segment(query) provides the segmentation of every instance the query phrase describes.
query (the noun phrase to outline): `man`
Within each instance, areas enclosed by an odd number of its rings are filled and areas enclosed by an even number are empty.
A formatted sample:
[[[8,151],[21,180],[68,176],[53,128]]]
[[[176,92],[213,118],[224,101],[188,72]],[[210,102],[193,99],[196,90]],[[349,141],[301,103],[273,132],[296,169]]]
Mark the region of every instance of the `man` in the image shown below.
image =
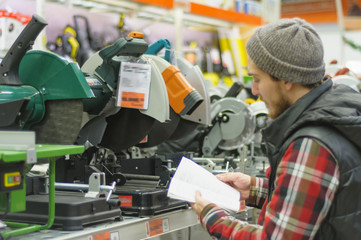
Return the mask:
[[[254,77],[252,91],[254,95],[260,95],[269,110],[269,116],[274,120],[263,132],[270,164],[266,179],[251,177],[241,173],[229,173],[218,175],[218,179],[227,183],[241,192],[241,197],[248,205],[262,208],[257,225],[235,219],[229,213],[204,199],[197,192],[195,203],[191,204],[193,209],[200,217],[201,223],[212,236],[221,239],[361,239],[361,166],[361,97],[359,93],[344,85],[333,86],[331,79],[324,79],[325,68],[323,58],[323,48],[320,38],[313,27],[301,19],[283,19],[258,28],[247,43],[248,63],[248,73]]]

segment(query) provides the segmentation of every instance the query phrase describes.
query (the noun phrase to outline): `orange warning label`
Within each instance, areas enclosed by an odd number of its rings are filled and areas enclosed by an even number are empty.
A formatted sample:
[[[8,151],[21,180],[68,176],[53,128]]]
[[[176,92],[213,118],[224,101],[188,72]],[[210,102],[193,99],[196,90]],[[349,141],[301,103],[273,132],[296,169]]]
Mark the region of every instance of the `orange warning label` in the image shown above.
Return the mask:
[[[128,92],[122,92],[121,101],[121,107],[126,107],[130,108],[143,109],[144,107],[144,103],[145,95],[144,93]]]

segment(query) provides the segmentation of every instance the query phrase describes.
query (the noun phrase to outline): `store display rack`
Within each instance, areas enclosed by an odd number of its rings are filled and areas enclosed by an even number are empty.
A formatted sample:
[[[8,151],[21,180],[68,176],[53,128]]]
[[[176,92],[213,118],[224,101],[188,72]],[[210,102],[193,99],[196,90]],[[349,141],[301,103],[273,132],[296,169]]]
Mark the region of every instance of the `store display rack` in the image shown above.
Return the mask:
[[[30,233],[25,235],[18,236],[10,238],[13,240],[27,239],[28,240],[40,240],[44,239],[63,240],[72,239],[83,240],[106,239],[118,240],[121,239],[147,239],[180,230],[199,224],[198,216],[190,209],[186,209],[184,210],[179,210],[150,217],[136,217],[124,216],[122,221],[99,223],[86,227],[81,231],[66,231],[53,229]]]

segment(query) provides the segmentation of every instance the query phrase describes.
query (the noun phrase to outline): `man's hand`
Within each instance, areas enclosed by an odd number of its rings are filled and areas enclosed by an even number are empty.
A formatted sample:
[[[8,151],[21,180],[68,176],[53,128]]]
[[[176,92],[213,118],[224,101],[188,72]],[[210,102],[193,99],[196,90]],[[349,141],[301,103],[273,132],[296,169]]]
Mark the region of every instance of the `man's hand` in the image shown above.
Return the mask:
[[[190,204],[192,208],[198,216],[199,216],[203,209],[209,204],[210,204],[210,202],[201,197],[201,193],[198,190],[196,193],[195,199],[195,203],[190,203]]]
[[[228,173],[220,174],[216,175],[217,178],[223,182],[227,183],[229,185],[237,190],[241,193],[241,198],[245,200],[249,198],[250,185],[251,181],[251,177],[248,175],[238,172],[230,172]]]

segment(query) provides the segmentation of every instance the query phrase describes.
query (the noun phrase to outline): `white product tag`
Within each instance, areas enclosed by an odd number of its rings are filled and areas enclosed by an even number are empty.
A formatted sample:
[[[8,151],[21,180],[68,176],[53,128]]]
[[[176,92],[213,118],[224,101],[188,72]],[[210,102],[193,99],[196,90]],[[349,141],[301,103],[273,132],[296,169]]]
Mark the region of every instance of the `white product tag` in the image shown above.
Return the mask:
[[[117,92],[116,106],[129,108],[142,109],[147,109],[150,89],[151,71],[151,65],[149,64],[140,63],[122,62],[120,71],[119,76],[119,80]]]
[[[28,148],[26,151],[26,163],[31,164],[37,163],[37,157],[36,153],[35,148]]]

